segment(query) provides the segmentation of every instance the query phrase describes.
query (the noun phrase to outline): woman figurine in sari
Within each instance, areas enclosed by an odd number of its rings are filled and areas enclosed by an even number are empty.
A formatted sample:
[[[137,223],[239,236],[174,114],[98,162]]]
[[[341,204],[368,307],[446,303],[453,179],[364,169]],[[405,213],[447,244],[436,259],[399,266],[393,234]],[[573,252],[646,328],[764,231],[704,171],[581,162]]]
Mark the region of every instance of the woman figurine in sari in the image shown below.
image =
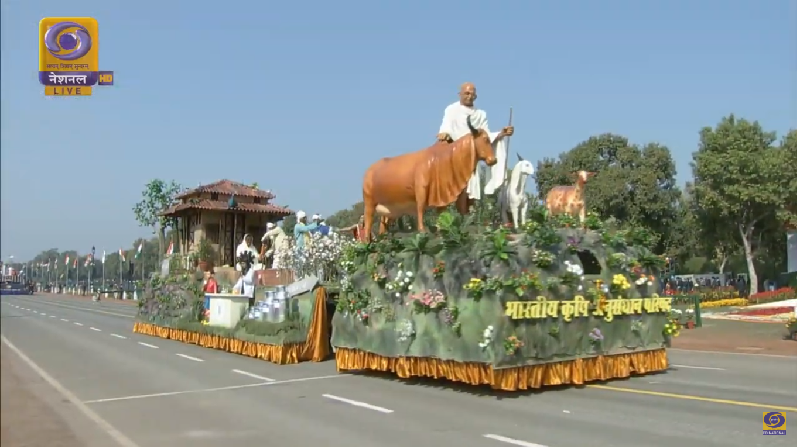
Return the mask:
[[[236,258],[240,259],[241,255],[245,253],[249,253],[257,260],[258,254],[257,250],[253,243],[253,239],[251,235],[245,233],[243,240],[238,246],[236,250]],[[236,270],[241,271],[239,262],[236,266]]]

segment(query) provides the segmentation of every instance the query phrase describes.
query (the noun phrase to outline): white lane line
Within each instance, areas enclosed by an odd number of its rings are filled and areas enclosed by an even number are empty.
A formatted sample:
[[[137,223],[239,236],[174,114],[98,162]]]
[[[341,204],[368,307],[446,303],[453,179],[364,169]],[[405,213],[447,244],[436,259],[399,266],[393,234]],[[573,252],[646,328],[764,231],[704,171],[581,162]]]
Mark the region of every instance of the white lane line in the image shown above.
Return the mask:
[[[526,447],[548,447],[543,445],[528,442],[493,434],[486,434],[482,437],[510,444],[515,445]]]
[[[98,331],[98,332],[102,330],[94,327],[90,327],[90,329],[94,331]]]
[[[367,403],[349,399],[329,394],[323,394],[322,396],[326,398],[338,401],[349,404],[355,406],[368,409],[379,412],[388,414],[395,412],[389,409],[373,405]]]
[[[60,321],[69,322],[69,320],[67,319],[61,318]]]
[[[56,316],[54,315],[49,315],[50,318],[56,318]]]
[[[47,314],[43,312],[40,314],[43,316],[47,316]]]
[[[251,384],[230,386],[215,388],[201,389],[160,393],[140,395],[135,395],[113,398],[99,399],[82,402],[85,404],[89,404],[109,402],[141,399],[157,397],[164,397],[177,395],[203,393],[259,387],[319,380],[334,379],[348,377],[352,374],[342,374],[292,379],[282,381],[266,382]]]
[[[688,369],[712,370],[721,371],[725,371],[725,368],[710,367],[694,366],[673,364],[672,367]]]
[[[158,349],[158,346],[157,346],[142,342],[139,342],[137,343],[143,346],[151,348]]]
[[[83,325],[82,323],[74,322],[75,325],[79,326],[83,326]]]
[[[202,362],[205,361],[199,358],[188,355],[178,353],[174,355],[176,355],[183,358],[194,361],[198,362]]]
[[[109,334],[113,337],[114,337],[122,339],[127,339],[127,337],[117,334]]]
[[[713,351],[707,350],[696,350],[686,349],[672,348],[668,348],[668,351],[672,351],[683,352],[693,354],[707,354],[730,355],[753,356],[775,358],[790,359],[794,359],[794,355],[785,355],[763,354],[754,353],[734,352]]]
[[[9,341],[4,335],[0,335],[0,340],[37,374],[75,407],[78,410],[95,423],[121,447],[138,447],[138,445],[91,409],[86,404],[82,402],[69,390],[45,371],[18,348]]]
[[[251,373],[246,371],[235,369],[231,370],[238,374],[244,375],[249,377],[268,382],[273,382],[276,380],[270,378]]]

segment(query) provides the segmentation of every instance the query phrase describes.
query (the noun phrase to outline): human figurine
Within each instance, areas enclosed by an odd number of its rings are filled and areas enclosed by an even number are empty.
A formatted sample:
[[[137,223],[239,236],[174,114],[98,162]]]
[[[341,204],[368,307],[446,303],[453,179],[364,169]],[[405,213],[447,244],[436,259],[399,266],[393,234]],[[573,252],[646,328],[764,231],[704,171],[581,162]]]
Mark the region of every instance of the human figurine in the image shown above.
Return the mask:
[[[283,268],[283,265],[290,251],[290,240],[282,228],[270,222],[267,225],[267,231],[261,239],[263,241],[271,240],[270,248],[265,253],[265,257],[271,257],[273,260],[271,267],[275,269]]]
[[[233,288],[234,291],[239,294],[250,298],[254,298],[254,290],[255,286],[254,281],[254,273],[253,264],[255,259],[252,253],[248,251],[244,251],[238,258],[237,265],[241,275]]]
[[[443,119],[437,137],[438,141],[453,142],[470,132],[466,119],[470,117],[470,123],[474,128],[486,131],[490,138],[497,163],[491,166],[489,178],[484,190],[484,194],[493,195],[501,186],[505,179],[507,163],[507,150],[505,137],[514,135],[514,127],[510,126],[504,127],[498,132],[490,132],[486,112],[475,107],[474,103],[477,98],[476,89],[473,83],[467,82],[461,85],[459,93],[459,100],[446,107]],[[481,187],[479,170],[475,169],[471,177],[466,190],[469,201],[481,199]]]
[[[361,242],[367,241],[365,230],[365,221],[364,216],[359,216],[358,223],[353,225],[341,228],[338,231],[341,233],[346,233],[350,232],[356,241]]]
[[[303,211],[296,212],[297,222],[294,228],[295,243],[298,250],[303,250],[305,246],[309,245],[310,237],[310,233],[317,228],[318,224],[317,222],[307,224],[307,214]]]
[[[236,258],[240,258],[241,255],[245,252],[252,254],[256,259],[258,255],[257,251],[253,243],[253,239],[251,235],[245,233],[243,240],[238,246],[236,250]],[[235,269],[240,271],[238,265]]]

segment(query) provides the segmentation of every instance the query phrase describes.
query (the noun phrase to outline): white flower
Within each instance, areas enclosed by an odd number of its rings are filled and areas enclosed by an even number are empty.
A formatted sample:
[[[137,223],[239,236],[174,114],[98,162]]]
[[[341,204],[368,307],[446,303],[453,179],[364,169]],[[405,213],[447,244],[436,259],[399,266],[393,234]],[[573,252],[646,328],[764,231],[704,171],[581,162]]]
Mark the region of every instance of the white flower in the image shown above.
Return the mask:
[[[392,284],[387,284],[386,288],[389,290],[392,290],[393,288]]]
[[[408,285],[407,288],[408,290],[412,290],[413,288],[413,286],[412,285]]]
[[[408,271],[407,273],[406,271],[406,276],[408,277],[412,277],[413,275],[414,274],[410,271]]]
[[[487,347],[488,344],[485,342],[480,342],[479,345],[479,347],[483,349]]]
[[[651,286],[654,284],[650,281],[648,281],[647,284],[647,286]]]
[[[583,285],[578,285],[577,289],[578,291],[582,291],[583,289]]]
[[[397,278],[401,277],[403,275],[403,271],[399,270],[396,275]]]
[[[686,313],[689,314],[694,313],[694,309],[688,308],[687,310],[686,308]]]
[[[395,295],[396,297],[400,297],[402,295],[398,292],[396,292]]]

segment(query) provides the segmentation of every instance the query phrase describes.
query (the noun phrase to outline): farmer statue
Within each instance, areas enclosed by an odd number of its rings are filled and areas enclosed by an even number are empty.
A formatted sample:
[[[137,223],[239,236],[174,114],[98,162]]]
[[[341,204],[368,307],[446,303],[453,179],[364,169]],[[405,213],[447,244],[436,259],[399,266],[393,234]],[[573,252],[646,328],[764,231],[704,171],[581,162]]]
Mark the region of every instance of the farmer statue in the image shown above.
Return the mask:
[[[495,156],[496,163],[490,167],[488,181],[484,189],[484,194],[489,195],[495,194],[503,184],[505,178],[507,165],[507,146],[505,137],[512,136],[515,128],[511,126],[504,127],[498,132],[490,132],[486,112],[475,107],[474,103],[477,97],[475,85],[469,82],[462,84],[459,93],[459,100],[446,107],[440,129],[437,137],[438,141],[453,142],[470,132],[467,119],[474,128],[486,131],[490,138]],[[471,177],[466,190],[470,205],[475,200],[481,200],[480,174],[477,168]]]

